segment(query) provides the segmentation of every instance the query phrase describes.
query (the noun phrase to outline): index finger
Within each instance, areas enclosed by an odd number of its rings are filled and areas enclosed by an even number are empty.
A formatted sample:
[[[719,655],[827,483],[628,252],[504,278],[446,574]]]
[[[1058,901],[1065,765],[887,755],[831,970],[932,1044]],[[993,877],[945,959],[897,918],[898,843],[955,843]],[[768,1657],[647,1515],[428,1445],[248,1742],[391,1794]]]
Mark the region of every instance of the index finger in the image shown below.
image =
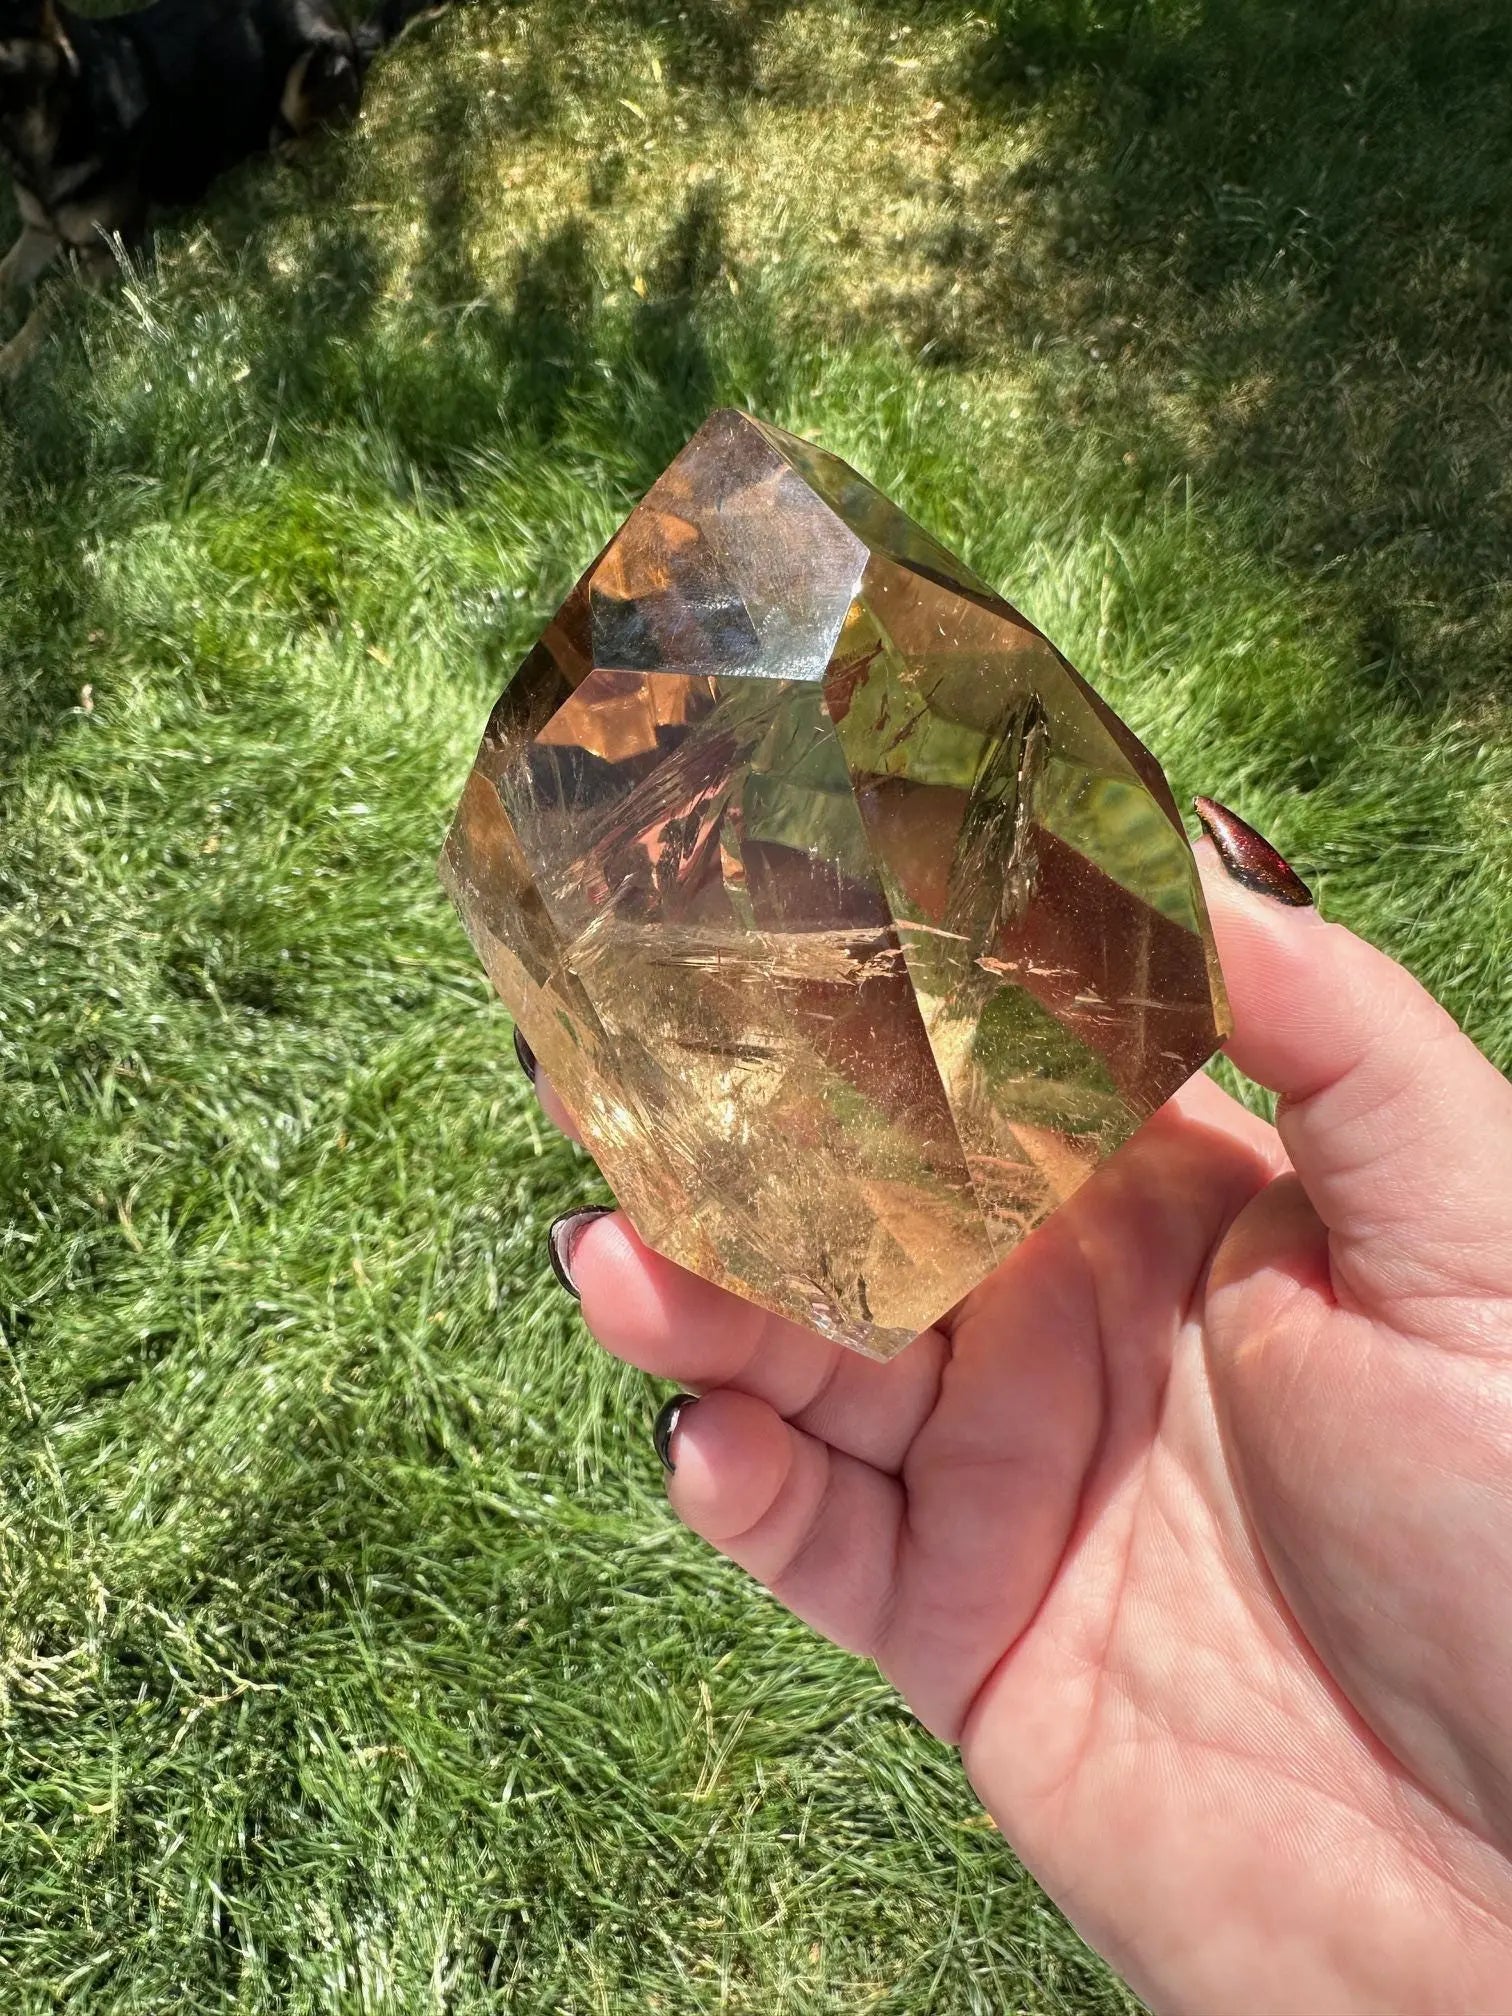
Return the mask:
[[[513,1038],[515,1054],[523,1072],[533,1085],[545,1116],[558,1130],[577,1145],[582,1146],[582,1138],[570,1112],[539,1065],[534,1052],[517,1023]]]

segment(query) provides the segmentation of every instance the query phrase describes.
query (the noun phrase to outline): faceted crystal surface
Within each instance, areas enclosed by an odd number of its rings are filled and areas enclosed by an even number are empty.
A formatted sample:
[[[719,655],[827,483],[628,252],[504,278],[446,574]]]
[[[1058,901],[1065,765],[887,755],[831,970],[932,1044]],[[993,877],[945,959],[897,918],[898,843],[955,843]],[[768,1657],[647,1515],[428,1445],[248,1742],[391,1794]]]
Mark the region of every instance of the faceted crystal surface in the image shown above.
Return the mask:
[[[577,584],[494,708],[444,852],[441,872],[490,975],[643,1240],[686,1267],[871,1356],[888,1356],[951,1308],[1208,1058],[1228,1030],[1227,1009],[1191,851],[1163,774],[1149,753],[1031,624],[837,457],[729,410],[705,423]]]

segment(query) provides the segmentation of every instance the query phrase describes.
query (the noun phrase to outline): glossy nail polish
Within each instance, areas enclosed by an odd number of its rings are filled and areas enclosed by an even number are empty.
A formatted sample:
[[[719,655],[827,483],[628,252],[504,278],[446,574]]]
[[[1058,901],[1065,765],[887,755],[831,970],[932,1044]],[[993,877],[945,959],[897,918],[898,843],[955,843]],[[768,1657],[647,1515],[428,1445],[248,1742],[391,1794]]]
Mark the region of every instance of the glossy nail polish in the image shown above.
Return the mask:
[[[696,1403],[697,1396],[679,1392],[667,1401],[658,1412],[652,1430],[653,1445],[665,1472],[672,1474],[676,1467],[671,1452],[671,1442],[681,1419],[688,1409]]]
[[[589,1223],[612,1212],[612,1207],[595,1206],[579,1208],[559,1216],[548,1229],[548,1256],[554,1273],[561,1286],[575,1299],[581,1298],[571,1270],[574,1250],[579,1239]]]
[[[1196,796],[1193,806],[1205,833],[1210,838],[1227,873],[1244,887],[1292,907],[1312,906],[1314,899],[1310,890],[1274,847],[1262,835],[1229,810],[1208,797]]]
[[[515,1055],[524,1074],[533,1086],[537,1073],[537,1061],[535,1056],[518,1025],[515,1025],[513,1037]]]

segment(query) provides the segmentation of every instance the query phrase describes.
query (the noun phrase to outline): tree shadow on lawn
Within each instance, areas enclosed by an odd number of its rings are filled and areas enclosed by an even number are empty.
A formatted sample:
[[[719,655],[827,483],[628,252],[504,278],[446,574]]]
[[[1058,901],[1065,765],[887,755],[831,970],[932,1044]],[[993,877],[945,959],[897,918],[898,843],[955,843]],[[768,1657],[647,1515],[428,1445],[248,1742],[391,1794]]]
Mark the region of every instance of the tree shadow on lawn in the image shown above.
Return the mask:
[[[1096,428],[1153,496],[1189,476],[1222,503],[1241,536],[1308,584],[1328,576],[1331,608],[1352,625],[1358,673],[1392,702],[1427,711],[1508,696],[1512,608],[1502,590],[1512,538],[1512,346],[1512,15],[1491,0],[1189,0],[996,0],[957,88],[1022,140],[977,187],[948,167],[933,193],[936,222],[925,250],[939,285],[898,308],[919,354],[937,369],[1038,356],[1053,417]],[[478,209],[455,141],[470,113],[462,83],[446,74],[430,130],[422,291],[447,306],[450,326],[385,362],[395,381],[384,403],[414,465],[444,489],[463,482],[471,449],[525,439],[549,454],[573,442],[609,447],[630,495],[650,481],[716,400],[739,322],[757,312],[749,292],[734,315],[718,286],[724,256],[721,202],[710,187],[691,191],[629,316],[607,310],[594,258],[593,201],[614,202],[612,174],[590,175],[590,202],[522,254],[507,292],[493,297],[468,253]],[[717,6],[690,20],[667,0],[618,0],[614,10],[656,43],[670,72],[702,91],[739,96],[760,84],[760,41],[791,0]],[[880,21],[941,12],[901,0],[871,0]]]
[[[1352,612],[1361,671],[1392,698],[1426,706],[1505,693],[1512,618],[1499,591],[1512,531],[1512,494],[1504,479],[1512,416],[1512,16],[1478,0],[1317,0],[1305,10],[1261,0],[997,0],[958,87],[1015,133],[1011,158],[975,183],[948,167],[931,192],[936,219],[924,248],[938,284],[881,309],[937,370],[1037,355],[1054,417],[1095,427],[1154,495],[1192,475],[1244,525],[1245,536]],[[453,66],[436,65],[423,129],[421,246],[403,310],[381,300],[394,253],[364,213],[358,150],[335,141],[309,181],[271,206],[311,211],[297,257],[258,227],[269,206],[260,170],[211,204],[207,223],[243,300],[249,361],[246,445],[352,428],[386,444],[392,482],[454,503],[474,484],[479,457],[609,456],[627,503],[719,398],[733,342],[760,354],[751,293],[733,310],[721,285],[724,222],[717,189],[693,187],[647,269],[645,299],[611,306],[595,256],[595,207],[614,203],[612,167],[590,172],[589,202],[523,252],[505,286],[478,271],[472,250],[485,193],[468,186],[466,132],[484,113]],[[40,582],[23,625],[24,695],[0,726],[0,762],[77,696],[65,640],[88,631],[90,586],[75,563],[89,514],[76,492],[155,463],[176,483],[198,480],[159,441],[165,401],[143,397],[100,447],[100,416],[62,371],[28,396],[26,439],[10,449],[38,462],[26,564]],[[682,26],[669,0],[620,0],[616,8],[702,88],[740,93],[759,80],[759,42],[787,0],[718,7]],[[875,0],[879,19],[931,11]],[[47,523],[49,494],[68,507]]]
[[[1392,702],[1426,710],[1508,696],[1512,606],[1501,590],[1512,540],[1512,347],[1512,14],[1491,0],[1189,0],[996,0],[958,88],[1025,141],[974,189],[945,171],[927,252],[940,284],[902,311],[920,354],[937,368],[1036,354],[1054,413],[1107,434],[1110,460],[1131,460],[1153,494],[1188,476],[1221,501],[1254,547],[1311,582],[1328,575],[1330,603],[1352,623],[1358,672]],[[717,286],[723,259],[721,202],[709,187],[691,191],[629,316],[608,311],[594,261],[593,199],[521,256],[507,292],[492,295],[468,251],[479,209],[457,141],[472,110],[458,74],[441,72],[430,129],[421,294],[442,305],[446,326],[380,360],[389,425],[422,478],[456,494],[472,451],[524,439],[548,454],[575,439],[610,445],[628,488],[649,482],[715,401],[732,325]],[[702,92],[739,97],[760,85],[760,42],[792,0],[749,0],[689,14],[664,0],[618,0],[614,11],[656,44],[670,74]],[[940,12],[902,0],[871,0],[879,20]],[[317,401],[330,399],[330,370],[311,371]]]
[[[599,430],[615,433],[619,452],[649,482],[705,416],[714,400],[717,372],[705,319],[726,262],[722,198],[712,182],[689,186],[645,275],[645,292],[627,312],[610,309],[595,253],[592,210],[613,201],[612,169],[605,187],[590,172],[589,209],[572,211],[519,255],[506,291],[495,292],[474,259],[486,193],[471,178],[455,136],[465,130],[470,108],[466,87],[454,72],[439,78],[424,171],[425,237],[417,274],[420,295],[441,310],[439,340],[405,361],[414,374],[404,405],[430,417],[413,450],[436,476],[457,475],[479,448],[512,446],[520,455],[544,454],[596,413]],[[432,398],[424,383],[439,362]]]
[[[936,365],[968,365],[1013,350],[1038,353],[1061,414],[1103,428],[1159,489],[1187,474],[1250,517],[1254,542],[1307,577],[1339,573],[1329,592],[1352,610],[1360,668],[1391,699],[1429,709],[1459,699],[1509,696],[1512,610],[1504,593],[1512,518],[1512,13],[1495,0],[1324,0],[1280,7],[1271,0],[995,0],[991,29],[962,84],[978,103],[1033,137],[1030,149],[968,196],[956,191],[930,250],[940,281],[910,331]]]
[[[95,310],[63,293],[54,342],[0,402],[0,581],[5,618],[0,651],[0,781],[8,778],[27,749],[88,703],[92,659],[108,669],[114,613],[110,590],[91,556],[103,540],[125,535],[142,517],[187,511],[200,487],[223,475],[229,461],[250,459],[251,433],[233,447],[220,414],[209,424],[203,401],[184,389],[196,376],[199,338],[191,331],[171,348],[142,345],[131,385],[113,402],[93,378],[93,360],[80,352],[75,318],[128,315],[120,296]],[[365,232],[339,212],[312,225],[308,260],[295,269],[277,266],[254,230],[243,240],[213,209],[200,220],[204,262],[214,273],[194,306],[213,316],[217,277],[242,305],[255,301],[255,313],[241,315],[236,338],[251,336],[241,408],[270,449],[284,421],[314,412],[336,355],[354,355],[372,315],[380,262]]]
[[[490,458],[523,477],[561,457],[607,460],[628,506],[718,401],[720,375],[707,319],[715,292],[724,307],[722,201],[713,185],[691,187],[647,267],[645,298],[607,304],[590,215],[574,212],[522,252],[502,289],[478,271],[471,249],[481,196],[459,171],[454,136],[466,106],[440,103],[423,167],[423,241],[398,308],[389,294],[394,250],[341,195],[319,187],[296,249],[259,225],[257,185],[235,183],[198,221],[206,244],[169,346],[133,355],[132,383],[109,392],[89,384],[89,362],[68,330],[0,417],[0,491],[11,525],[0,525],[0,585],[12,576],[0,679],[0,778],[11,772],[28,745],[69,718],[92,649],[109,645],[110,610],[86,551],[103,533],[124,537],[138,518],[188,510],[202,481],[231,487],[257,465],[334,443],[328,480],[357,504],[375,479],[407,501],[445,510],[467,502]],[[166,381],[191,375],[196,316],[212,321],[229,298],[231,330],[205,339],[245,354],[235,397],[172,390]],[[303,608],[326,596],[326,583],[289,581],[288,595]],[[587,553],[542,562],[553,576]]]

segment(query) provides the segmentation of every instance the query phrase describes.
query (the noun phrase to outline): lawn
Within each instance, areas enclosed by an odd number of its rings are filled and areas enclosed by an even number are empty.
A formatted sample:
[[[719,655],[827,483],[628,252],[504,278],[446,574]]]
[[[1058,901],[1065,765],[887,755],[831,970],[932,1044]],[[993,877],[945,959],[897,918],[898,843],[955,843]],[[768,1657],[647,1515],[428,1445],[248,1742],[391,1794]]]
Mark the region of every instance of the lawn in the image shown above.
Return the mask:
[[[1503,1065],[1512,1062],[1512,749],[1507,738],[1512,629],[1512,14],[1497,0],[979,0],[978,6],[854,0],[484,0],[417,34],[383,66],[364,123],[293,170],[247,172],[161,235],[156,265],[107,301],[69,300],[56,345],[0,406],[0,1960],[6,2012],[846,2012],[1108,2016],[1135,2006],[1048,1905],[875,1674],[817,1644],[670,1520],[647,1433],[659,1394],[597,1355],[543,1265],[543,1228],[560,1208],[601,1195],[591,1169],[539,1125],[483,979],[434,878],[434,856],[489,702],[561,591],[710,406],[734,401],[826,442],[883,483],[1062,641],[1165,761],[1179,793],[1212,792],[1264,826],[1343,917],[1408,961]]]

